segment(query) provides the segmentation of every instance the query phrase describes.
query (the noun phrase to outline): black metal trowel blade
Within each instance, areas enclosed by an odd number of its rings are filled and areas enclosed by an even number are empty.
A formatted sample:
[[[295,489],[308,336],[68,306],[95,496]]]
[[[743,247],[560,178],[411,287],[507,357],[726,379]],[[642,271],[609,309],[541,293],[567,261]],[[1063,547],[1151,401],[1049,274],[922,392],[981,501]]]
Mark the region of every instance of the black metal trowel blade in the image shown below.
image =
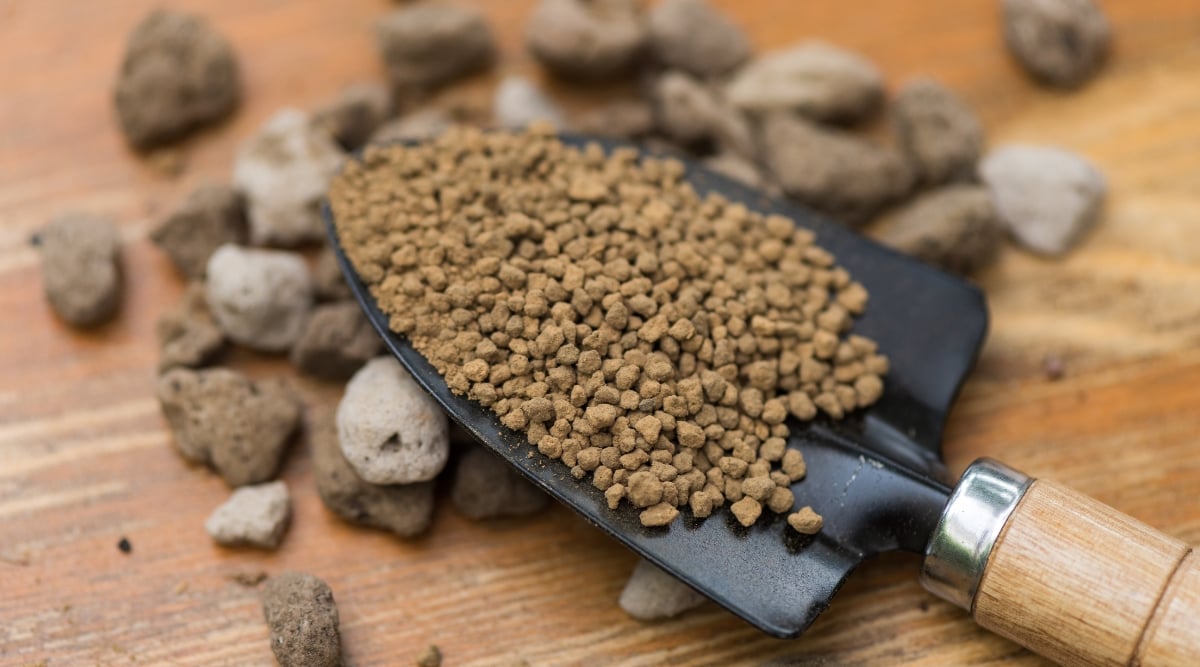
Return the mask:
[[[700,521],[684,510],[680,519],[667,528],[645,528],[628,504],[615,512],[608,509],[602,493],[587,480],[575,480],[562,463],[542,457],[518,434],[502,426],[492,412],[465,398],[453,395],[435,369],[401,337],[388,330],[388,321],[340,248],[329,204],[322,206],[334,250],[356,298],[392,353],[459,424],[551,495],[635,551],[772,636],[793,637],[803,632],[826,607],[849,573],[869,556],[892,550],[922,551],[951,490],[940,460],[941,433],[946,414],[980,348],[988,323],[983,294],[975,287],[879,245],[812,212],[752,190],[691,163],[686,176],[700,194],[715,192],[757,211],[784,215],[816,233],[818,243],[871,292],[867,313],[855,323],[854,331],[873,338],[892,363],[883,398],[869,409],[838,422],[791,423],[790,446],[803,451],[809,476],[792,486],[798,506],[810,505],[825,518],[825,528],[815,537],[802,536],[788,529],[782,517],[766,516],[749,529],[742,528],[726,510]],[[567,144],[582,145],[592,139],[562,137]],[[625,144],[596,139],[606,149]]]

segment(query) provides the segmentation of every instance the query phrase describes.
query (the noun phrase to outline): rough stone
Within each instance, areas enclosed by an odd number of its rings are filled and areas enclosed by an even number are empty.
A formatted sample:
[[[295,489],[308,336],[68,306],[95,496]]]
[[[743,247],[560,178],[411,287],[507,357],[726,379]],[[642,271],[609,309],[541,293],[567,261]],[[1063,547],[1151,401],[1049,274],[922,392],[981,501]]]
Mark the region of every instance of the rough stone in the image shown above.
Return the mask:
[[[357,474],[342,453],[338,438],[336,422],[331,413],[314,418],[310,437],[312,446],[314,475],[318,493],[326,507],[336,515],[349,522],[384,530],[406,538],[423,533],[431,524],[434,508],[434,482],[423,482],[399,485],[379,485],[366,482]]]
[[[347,380],[364,364],[380,352],[382,341],[354,301],[342,301],[316,307],[307,321],[303,332],[292,348],[290,361],[304,373],[328,380]]]
[[[294,572],[285,572],[268,580],[263,591],[263,614],[269,629],[271,648],[281,667],[341,667],[342,663],[339,616],[332,590],[325,582],[309,574]]]
[[[999,219],[1017,241],[1031,250],[1045,255],[1058,256],[1071,249],[1097,221],[1107,189],[1105,177],[1094,165],[1081,156],[1058,148],[1024,145],[1009,145],[992,150],[979,165],[979,175],[991,191]]]
[[[1101,8],[1092,0],[1002,0],[1002,13],[1005,42],[1018,63],[1037,80],[1055,87],[1068,89],[1079,87],[1095,75],[1106,60],[1111,41],[1111,26]]]
[[[542,0],[531,13],[525,31],[526,43],[534,58],[553,72],[567,78],[590,81],[610,78],[628,71],[637,60],[645,44],[646,32],[636,0]]]
[[[703,604],[707,598],[679,580],[646,560],[639,561],[620,595],[619,603],[622,609],[633,618],[643,621],[651,621],[672,618]]]
[[[312,306],[312,283],[308,268],[302,257],[291,252],[251,249],[229,244],[221,247],[211,256],[207,269],[206,295],[210,309],[221,328],[231,340],[255,349],[269,352],[286,350],[300,337]]]
[[[354,297],[342,272],[332,248],[327,245],[322,247],[312,265],[312,278],[314,294],[318,300],[323,302],[347,300]]]
[[[208,464],[232,487],[261,483],[271,479],[278,470],[291,435],[295,431],[300,415],[300,404],[282,381],[253,382],[235,371],[219,368],[198,371],[176,367],[160,376],[157,392],[161,407],[172,433],[176,449],[189,461]]]
[[[857,225],[867,221],[885,206],[902,198],[909,192],[914,180],[913,171],[897,150],[879,146],[840,130],[819,127],[799,117],[773,113],[765,119],[762,131],[766,165],[789,195],[848,224]]]
[[[438,87],[458,78],[485,68],[492,62],[495,54],[494,39],[481,13],[476,9],[441,3],[418,3],[392,11],[376,25],[376,36],[391,84],[402,96]]]
[[[256,134],[239,148],[233,168],[233,186],[245,196],[251,243],[290,246],[324,239],[324,228],[318,205],[342,163],[343,153],[328,133],[314,125],[309,115],[296,109],[284,109],[267,121]]]
[[[51,306],[60,318],[69,325],[82,328],[99,325],[111,319],[116,313],[120,304],[123,282],[120,260],[120,238],[116,226],[108,218],[87,214],[73,213],[59,216],[50,222],[38,235],[44,292]]]
[[[348,151],[357,149],[366,143],[374,132],[388,119],[392,111],[392,102],[389,90],[384,85],[377,83],[359,83],[346,88],[332,101],[316,110],[313,115],[313,123],[334,138],[342,148]]]
[[[385,356],[369,361],[348,383],[337,413],[337,422],[340,444],[347,461],[364,480],[377,484],[405,484],[433,479],[444,468],[449,452],[447,418],[439,406],[391,356]]]
[[[452,502],[456,510],[465,517],[477,520],[508,516],[521,516],[531,514],[541,510],[548,504],[549,497],[525,479],[502,459],[481,446],[474,446],[463,453],[457,464],[451,495]]]
[[[751,56],[751,43],[743,31],[704,0],[663,0],[652,9],[648,18],[650,46],[657,60],[670,67],[680,69],[699,77],[714,77],[726,74],[745,62]]]
[[[929,186],[951,181],[972,180],[984,143],[983,129],[976,115],[957,95],[932,79],[923,78],[909,82],[899,91],[891,108],[892,124],[900,147],[923,182]]]
[[[883,79],[877,68],[861,56],[822,42],[810,41],[762,56],[738,71],[726,88],[731,103],[743,110],[754,113],[793,112],[818,121],[851,122],[869,115],[879,107],[883,97]]]
[[[749,122],[739,110],[729,105],[721,93],[680,71],[668,71],[658,79],[654,90],[659,129],[669,138],[685,145],[693,145],[709,142],[723,150],[748,158],[755,155],[757,148]]]
[[[150,233],[151,239],[164,251],[181,274],[191,279],[200,279],[204,277],[208,260],[218,247],[227,243],[244,244],[247,239],[247,225],[242,197],[231,187],[226,185],[206,185],[192,191],[181,206]]]
[[[951,185],[922,194],[898,213],[892,225],[882,239],[885,243],[930,264],[951,272],[967,275],[985,266],[995,258],[1003,240],[1003,231],[997,219],[990,192],[985,187],[970,185]]]
[[[238,67],[229,43],[206,22],[196,16],[160,9],[150,13],[137,25],[129,37],[114,93],[117,115],[127,139],[136,148],[145,149],[174,140],[200,126],[217,121],[233,111],[241,98]]]
[[[249,546],[272,550],[277,549],[287,530],[291,515],[291,501],[287,486],[282,480],[261,484],[246,486],[236,489],[227,501],[214,510],[205,523],[205,529],[218,544],[231,547]]]
[[[188,284],[181,299],[175,306],[161,314],[156,324],[156,333],[160,349],[159,371],[163,372],[174,367],[198,367],[204,365],[223,347],[226,338],[207,307],[204,284],[197,282]]]

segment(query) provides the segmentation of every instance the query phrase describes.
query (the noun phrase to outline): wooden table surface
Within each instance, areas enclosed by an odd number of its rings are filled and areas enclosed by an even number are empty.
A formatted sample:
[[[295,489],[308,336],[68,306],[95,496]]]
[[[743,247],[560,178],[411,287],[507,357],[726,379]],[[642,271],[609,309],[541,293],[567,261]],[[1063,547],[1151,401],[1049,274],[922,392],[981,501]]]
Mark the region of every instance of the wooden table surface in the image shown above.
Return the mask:
[[[208,2],[0,0],[0,665],[255,665],[272,663],[256,590],[230,580],[238,572],[304,569],[325,578],[336,592],[349,665],[404,665],[430,642],[442,646],[448,665],[873,664],[883,665],[1042,664],[1041,660],[975,627],[963,613],[923,592],[916,583],[917,557],[897,554],[864,565],[804,639],[771,640],[711,603],[678,620],[644,626],[625,617],[615,601],[635,558],[558,506],[533,519],[471,524],[442,504],[428,536],[408,542],[348,527],[326,513],[314,491],[305,445],[290,460],[283,475],[295,493],[295,525],[279,553],[265,554],[217,549],[202,530],[203,519],[228,493],[217,477],[185,466],[173,452],[155,401],[155,315],[181,292],[181,283],[145,237],[147,229],[198,183],[227,179],[235,144],[283,104],[312,107],[348,83],[381,76],[369,25],[390,6],[383,0],[213,0]],[[996,456],[1035,475],[1056,478],[1185,541],[1200,543],[1200,8],[1195,0],[1115,0],[1103,3],[1115,24],[1116,56],[1100,78],[1080,93],[1065,95],[1035,89],[1016,71],[1002,50],[994,2],[726,0],[720,3],[748,30],[760,50],[812,35],[861,51],[881,65],[891,87],[913,74],[932,74],[956,89],[981,112],[992,140],[1055,143],[1091,156],[1109,176],[1112,193],[1102,222],[1076,253],[1056,263],[1011,250],[979,279],[991,298],[993,329],[981,362],[953,413],[944,448],[949,466],[957,472],[978,455]],[[247,99],[233,120],[184,144],[186,172],[173,181],[129,153],[116,129],[109,95],[125,34],[149,7],[162,4],[198,7],[232,40],[244,69]],[[75,333],[56,322],[41,297],[37,258],[27,238],[52,215],[72,208],[110,214],[122,224],[129,289],[120,320],[93,333]],[[505,55],[497,71],[535,71],[519,40],[531,0],[476,3],[487,10]],[[302,384],[311,409],[327,409],[337,401],[338,387]],[[283,364],[239,354],[236,365],[258,375],[286,372]],[[1054,383],[1040,369],[1044,354],[1061,355],[1067,375]],[[454,94],[484,101],[493,74]],[[553,87],[569,104],[607,94]],[[115,546],[123,535],[133,544],[127,556]]]

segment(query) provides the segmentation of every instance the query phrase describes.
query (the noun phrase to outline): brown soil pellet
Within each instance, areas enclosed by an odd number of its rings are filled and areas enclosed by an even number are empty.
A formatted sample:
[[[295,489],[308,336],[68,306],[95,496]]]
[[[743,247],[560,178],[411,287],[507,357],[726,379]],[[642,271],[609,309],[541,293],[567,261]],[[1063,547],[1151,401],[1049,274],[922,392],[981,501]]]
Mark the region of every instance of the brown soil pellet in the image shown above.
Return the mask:
[[[269,629],[271,648],[281,667],[339,667],[342,663],[338,610],[330,587],[322,580],[309,574],[294,572],[286,572],[268,580],[263,592],[263,613]]]
[[[203,283],[193,282],[186,289],[179,303],[161,315],[156,324],[156,333],[160,348],[159,370],[162,372],[174,367],[199,367],[209,361],[224,345],[225,337],[208,308]]]
[[[227,243],[243,244],[247,237],[247,225],[242,197],[229,185],[209,185],[198,188],[191,193],[180,207],[150,233],[151,239],[164,251],[181,274],[192,279],[203,278],[209,258],[221,246]]]
[[[790,527],[801,534],[812,535],[818,533],[823,527],[823,518],[818,514],[809,506],[805,506],[798,511],[789,515],[787,521]]]
[[[397,331],[427,357],[454,391],[491,409],[505,426],[521,432],[544,455],[562,460],[576,478],[590,478],[613,508],[625,500],[641,510],[648,526],[671,521],[674,508],[691,505],[699,514],[745,495],[740,486],[748,474],[778,484],[769,474],[777,465],[791,482],[804,475],[802,457],[796,449],[783,452],[788,412],[803,420],[815,418],[814,404],[835,418],[879,398],[869,379],[861,393],[855,387],[865,378],[880,379],[865,363],[876,354],[873,342],[845,334],[866,303],[866,290],[788,218],[760,215],[718,196],[700,197],[683,181],[684,165],[672,160],[638,159],[635,150],[566,147],[544,126],[521,133],[488,133],[458,127],[426,145],[371,147],[336,179],[329,194],[343,247]],[[758,481],[750,488],[766,500],[774,494]],[[748,521],[750,503],[742,503],[739,516]]]

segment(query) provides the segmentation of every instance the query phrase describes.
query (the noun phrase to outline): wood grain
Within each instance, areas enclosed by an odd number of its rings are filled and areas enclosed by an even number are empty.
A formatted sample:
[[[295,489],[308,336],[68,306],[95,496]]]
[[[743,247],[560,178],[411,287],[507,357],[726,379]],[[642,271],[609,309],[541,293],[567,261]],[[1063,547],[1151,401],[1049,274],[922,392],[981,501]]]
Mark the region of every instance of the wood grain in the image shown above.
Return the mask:
[[[1157,613],[1148,626],[1133,662],[1134,667],[1151,667],[1155,665],[1193,665],[1200,661],[1197,643],[1200,639],[1200,553],[1193,550],[1182,562],[1159,602]]]
[[[1076,492],[1046,480],[1036,480],[1017,505],[992,550],[973,605],[973,617],[981,625],[1065,666],[1123,667],[1133,662],[1145,631],[1153,621],[1160,602],[1190,548],[1186,544]],[[1200,637],[1193,637],[1190,645],[1174,659],[1147,663],[1164,667],[1182,667],[1200,662]],[[1192,598],[1191,591],[1184,591],[1184,602]],[[1200,607],[1189,610],[1200,614]]]
[[[300,569],[325,577],[338,598],[351,665],[402,665],[431,642],[441,645],[450,665],[860,664],[865,665],[1047,664],[919,589],[915,556],[894,555],[863,565],[804,639],[772,641],[711,604],[671,623],[641,625],[625,617],[614,603],[634,560],[628,553],[559,507],[531,520],[470,523],[442,507],[428,536],[408,543],[346,526],[325,512],[315,494],[303,441],[283,473],[296,497],[296,522],[281,551],[272,555],[217,549],[202,532],[203,519],[228,493],[217,478],[184,465],[172,452],[154,401],[153,318],[182,291],[165,260],[145,239],[146,228],[199,183],[226,180],[236,143],[282,105],[311,107],[350,82],[381,77],[369,25],[393,4],[384,0],[0,1],[0,599],[0,665],[271,665],[257,591],[229,581],[231,572]],[[990,455],[1034,475],[1054,478],[1190,544],[1200,543],[1200,384],[1200,197],[1200,5],[1191,0],[1114,0],[1103,3],[1115,25],[1118,49],[1102,77],[1077,95],[1042,92],[1018,74],[1001,48],[994,3],[918,2],[808,0],[722,0],[762,50],[814,35],[861,51],[881,65],[891,86],[917,74],[930,74],[953,86],[981,112],[992,140],[1056,143],[1091,156],[1108,175],[1112,192],[1101,226],[1066,261],[1049,262],[1012,250],[979,279],[990,296],[994,328],[977,370],[952,416],[944,446],[948,465],[958,471],[979,455]],[[127,150],[116,130],[109,96],[125,33],[150,7],[164,4],[201,11],[231,38],[244,68],[247,97],[236,117],[182,145],[187,172],[169,180]],[[26,240],[50,215],[70,208],[106,213],[121,221],[130,286],[120,320],[93,333],[74,333],[56,322],[42,301],[35,254]],[[496,72],[449,93],[467,103],[482,104],[499,72],[535,73],[520,44],[520,26],[533,0],[473,1],[487,11],[505,55]],[[552,91],[573,109],[623,90],[622,85],[589,91],[551,82]],[[259,376],[288,372],[282,362],[237,354],[229,362]],[[339,388],[302,382],[310,406],[331,406]],[[1047,352],[1065,359],[1066,378],[1051,383],[1039,371]],[[129,536],[134,550],[125,556],[114,545]]]

